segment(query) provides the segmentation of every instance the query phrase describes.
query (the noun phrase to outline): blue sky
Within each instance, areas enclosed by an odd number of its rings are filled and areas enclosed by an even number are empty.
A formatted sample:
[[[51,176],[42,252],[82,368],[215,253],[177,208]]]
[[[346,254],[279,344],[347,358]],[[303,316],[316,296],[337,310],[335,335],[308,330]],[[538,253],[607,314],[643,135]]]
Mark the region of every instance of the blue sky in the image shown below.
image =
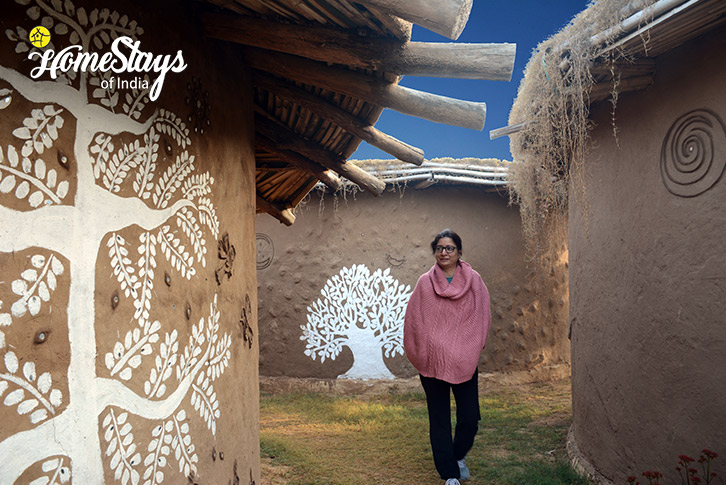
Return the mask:
[[[512,103],[523,75],[524,68],[537,44],[559,31],[578,13],[586,8],[588,0],[475,0],[467,25],[457,42],[470,43],[483,43],[506,42],[518,44],[513,74],[510,82],[416,77],[407,76],[401,81],[401,85],[424,91],[460,99],[483,102],[487,103],[487,115],[484,129],[480,131],[445,125],[401,114],[386,108],[375,126],[382,131],[423,150],[427,159],[442,157],[460,158],[465,157],[511,159],[508,136],[489,141],[489,131],[506,125]],[[392,156],[362,141],[360,146],[350,159],[394,158]],[[412,40],[430,42],[453,42],[446,38],[414,25]]]

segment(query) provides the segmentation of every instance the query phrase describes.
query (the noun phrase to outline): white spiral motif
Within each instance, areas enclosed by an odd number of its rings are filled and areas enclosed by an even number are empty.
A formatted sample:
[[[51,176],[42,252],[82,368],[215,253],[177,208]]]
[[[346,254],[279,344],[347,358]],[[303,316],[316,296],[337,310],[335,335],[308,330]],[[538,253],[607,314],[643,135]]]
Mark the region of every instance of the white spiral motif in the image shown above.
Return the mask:
[[[709,110],[701,109],[689,112],[679,118],[671,127],[665,137],[662,148],[660,165],[663,182],[670,192],[681,197],[693,197],[701,194],[715,185],[723,174],[726,163],[726,127],[717,114]]]

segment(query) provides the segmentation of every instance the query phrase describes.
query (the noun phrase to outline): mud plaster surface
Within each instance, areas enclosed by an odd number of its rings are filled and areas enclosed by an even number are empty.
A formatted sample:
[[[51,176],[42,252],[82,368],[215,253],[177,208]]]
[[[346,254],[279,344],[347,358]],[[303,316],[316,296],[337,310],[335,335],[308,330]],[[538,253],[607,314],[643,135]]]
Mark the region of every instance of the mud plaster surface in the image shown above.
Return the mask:
[[[525,260],[518,210],[508,206],[506,196],[484,192],[475,188],[456,186],[437,186],[422,190],[389,191],[377,199],[362,192],[344,199],[327,195],[322,198],[315,192],[297,212],[297,220],[293,226],[285,227],[267,215],[257,215],[258,263],[265,267],[258,270],[260,345],[260,373],[264,376],[334,378],[349,369],[354,357],[346,347],[336,360],[314,361],[305,355],[300,326],[306,322],[307,307],[320,296],[320,290],[332,275],[353,264],[365,264],[372,270],[390,268],[392,275],[400,282],[414,287],[419,276],[435,263],[429,244],[435,234],[447,227],[459,233],[463,241],[463,256],[482,276],[491,294],[492,328],[479,365],[482,372],[522,370],[569,362],[569,341],[567,337],[567,319],[568,303],[565,258],[553,273],[543,278],[534,277]],[[416,372],[402,355],[384,359],[387,366],[396,377],[412,377]]]
[[[725,450],[724,410],[726,406],[726,325],[726,295],[723,283],[726,267],[724,248],[726,181],[723,175],[713,187],[694,197],[680,197],[667,190],[660,168],[662,146],[672,125],[687,112],[707,109],[726,121],[726,98],[722,87],[726,72],[723,62],[713,62],[726,46],[726,29],[722,28],[657,59],[656,85],[640,93],[621,95],[616,112],[618,143],[612,137],[611,105],[593,109],[595,150],[587,160],[589,212],[585,215],[576,204],[570,207],[570,263],[574,434],[580,451],[601,474],[619,484],[645,470],[660,470],[667,475],[663,483],[678,483],[672,473],[681,453],[696,457],[702,448]],[[723,126],[715,125],[701,130],[713,142],[707,142],[716,164],[726,159]]]

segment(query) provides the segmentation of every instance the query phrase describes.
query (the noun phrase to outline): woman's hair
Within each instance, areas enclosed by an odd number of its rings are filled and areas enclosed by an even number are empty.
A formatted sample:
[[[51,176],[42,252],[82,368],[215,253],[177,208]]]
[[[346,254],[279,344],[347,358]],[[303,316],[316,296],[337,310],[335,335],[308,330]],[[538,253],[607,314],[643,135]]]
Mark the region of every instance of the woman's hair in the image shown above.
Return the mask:
[[[462,250],[462,242],[460,236],[456,233],[447,228],[442,231],[436,235],[434,239],[431,243],[431,248],[433,253],[435,253],[437,245],[440,239],[445,238],[451,238],[454,242],[459,252],[463,251]]]

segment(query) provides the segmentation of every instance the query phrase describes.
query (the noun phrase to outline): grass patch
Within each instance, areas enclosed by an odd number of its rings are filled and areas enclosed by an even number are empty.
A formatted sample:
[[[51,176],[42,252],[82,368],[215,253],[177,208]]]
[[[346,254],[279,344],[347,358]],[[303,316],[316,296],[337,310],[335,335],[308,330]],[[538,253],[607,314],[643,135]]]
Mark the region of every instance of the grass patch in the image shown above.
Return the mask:
[[[261,448],[263,463],[262,484],[352,484],[369,483],[442,484],[434,467],[429,445],[427,409],[423,393],[410,393],[402,394],[391,393],[372,396],[337,396],[319,393],[297,393],[261,396]],[[569,382],[514,387],[483,389],[480,397],[482,420],[475,444],[467,459],[473,478],[467,484],[526,484],[530,485],[587,484],[586,480],[578,476],[567,464],[564,443],[571,418]]]

